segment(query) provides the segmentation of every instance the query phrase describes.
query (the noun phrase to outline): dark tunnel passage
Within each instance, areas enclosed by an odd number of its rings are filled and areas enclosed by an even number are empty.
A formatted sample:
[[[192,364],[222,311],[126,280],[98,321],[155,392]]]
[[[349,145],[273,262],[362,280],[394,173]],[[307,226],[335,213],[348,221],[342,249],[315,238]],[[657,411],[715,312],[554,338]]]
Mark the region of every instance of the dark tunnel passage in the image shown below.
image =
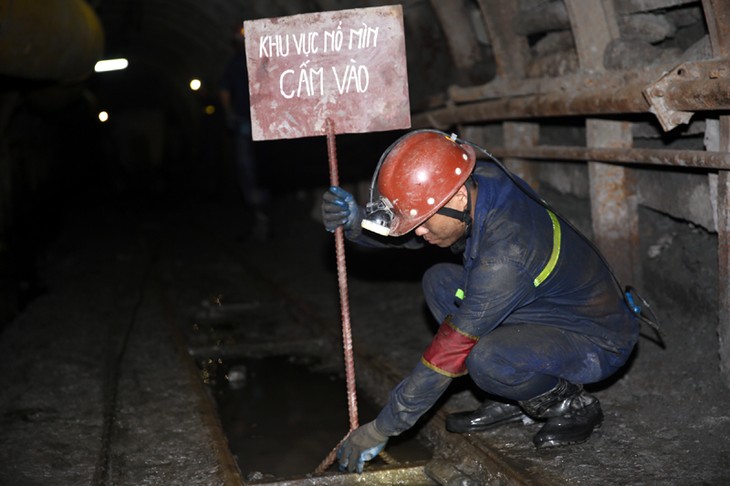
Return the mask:
[[[323,473],[314,469],[348,433],[347,351],[343,351],[343,312],[351,319],[360,425],[374,421],[398,384],[415,371],[440,326],[427,307],[421,278],[434,263],[463,263],[462,255],[433,245],[417,251],[363,247],[345,238],[348,310],[343,310],[336,237],[324,229],[320,204],[333,176],[327,135],[253,140],[249,122],[280,116],[273,104],[265,115],[248,107],[268,98],[238,77],[246,61],[244,23],[302,15],[313,26],[322,13],[395,8],[402,16],[409,126],[334,135],[339,183],[364,208],[380,157],[398,137],[419,129],[436,129],[484,147],[599,249],[620,281],[636,287],[658,318],[661,335],[645,323],[628,361],[613,376],[584,385],[603,407],[603,423],[585,443],[543,450],[532,445],[541,423],[527,416],[498,428],[459,435],[446,429],[448,414],[473,409],[490,396],[466,376],[457,377],[410,431],[389,441],[384,454],[364,467],[366,484],[726,484],[730,479],[726,459],[730,453],[730,285],[730,177],[730,4],[722,0],[408,0],[404,1],[286,0],[50,0],[44,3],[0,0],[0,370],[7,379],[0,401],[0,484],[293,484],[355,484],[358,478],[331,465]],[[391,112],[376,99],[349,117],[384,121]],[[241,176],[242,149],[254,163],[256,188]],[[99,60],[126,58],[126,69],[104,72],[96,67]],[[243,112],[236,113],[229,100],[245,100]],[[378,95],[391,100],[396,88]]]

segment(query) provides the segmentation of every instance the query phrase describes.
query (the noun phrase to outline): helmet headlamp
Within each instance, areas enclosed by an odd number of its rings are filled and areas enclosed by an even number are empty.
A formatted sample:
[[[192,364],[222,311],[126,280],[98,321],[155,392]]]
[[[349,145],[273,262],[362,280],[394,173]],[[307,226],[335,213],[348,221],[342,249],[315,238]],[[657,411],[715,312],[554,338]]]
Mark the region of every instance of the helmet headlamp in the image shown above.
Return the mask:
[[[391,230],[391,226],[394,216],[392,209],[392,205],[388,199],[381,196],[373,202],[371,194],[371,201],[367,203],[365,208],[366,214],[362,221],[361,225],[363,228],[383,236],[389,236]]]

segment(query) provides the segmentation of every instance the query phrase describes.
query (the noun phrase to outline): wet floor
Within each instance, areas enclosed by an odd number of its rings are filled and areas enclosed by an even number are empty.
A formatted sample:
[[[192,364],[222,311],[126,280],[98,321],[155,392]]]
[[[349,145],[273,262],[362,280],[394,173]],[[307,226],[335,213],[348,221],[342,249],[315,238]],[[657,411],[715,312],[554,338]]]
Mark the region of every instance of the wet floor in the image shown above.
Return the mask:
[[[347,430],[344,383],[335,384],[331,397],[298,385],[300,374],[285,382],[267,361],[272,356],[298,356],[291,363],[311,374],[342,375],[336,276],[332,264],[331,237],[305,213],[306,206],[297,200],[280,206],[281,236],[262,248],[236,240],[239,217],[223,210],[177,207],[157,213],[145,207],[138,220],[105,207],[84,206],[56,245],[43,273],[49,290],[0,334],[0,370],[5,378],[0,409],[0,484],[111,485],[180,484],[195,486],[238,483],[238,470],[209,414],[212,404],[202,393],[198,374],[189,374],[190,356],[214,369],[237,365],[239,357],[263,359],[238,370],[246,386],[253,375],[278,385],[276,391],[305,389],[324,414],[316,428],[333,425],[335,433],[314,446],[295,442],[305,429],[304,417],[286,425],[297,432],[277,440],[286,444],[269,452],[272,464],[297,461],[287,454],[312,449],[312,455],[296,474],[309,474]],[[607,417],[603,427],[588,443],[536,452],[531,440],[539,425],[514,424],[466,437],[443,430],[445,414],[474,408],[478,401],[464,388],[449,390],[432,414],[421,421],[419,436],[434,443],[434,460],[457,466],[484,484],[606,484],[729,485],[730,429],[730,397],[717,369],[717,301],[700,300],[717,278],[707,272],[716,268],[716,237],[672,220],[652,221],[653,213],[642,212],[647,245],[672,234],[673,244],[644,265],[652,304],[662,312],[667,348],[642,339],[635,360],[622,376],[595,389]],[[404,254],[386,260],[368,250],[358,253],[348,248],[350,299],[362,422],[375,418],[363,405],[369,394],[379,403],[410,370],[432,338],[432,324],[424,313],[419,281],[402,278]],[[105,363],[118,364],[114,420],[107,420],[104,393],[109,381]],[[280,473],[265,464],[250,464],[254,452],[234,452],[245,472]],[[339,485],[357,475],[331,474],[324,483],[290,482],[286,485]],[[243,426],[257,424],[252,450],[263,449],[262,422],[244,418]],[[259,406],[258,420],[279,416],[273,406]],[[361,485],[417,484],[367,478]],[[229,417],[238,419],[244,408],[232,401]],[[128,344],[120,360],[115,353],[126,334]],[[692,278],[693,285],[678,287],[674,277]],[[301,395],[277,399],[296,404]],[[177,330],[185,335],[184,345],[177,345]],[[395,440],[385,449],[396,456]],[[275,484],[264,479],[246,484]],[[97,472],[109,481],[96,481]],[[111,433],[102,433],[107,422]]]
[[[272,356],[263,358],[227,360],[217,367],[216,376],[211,382],[223,427],[231,449],[245,478],[251,479],[300,477],[313,473],[349,429],[349,418],[345,381],[336,373],[319,370],[317,359],[309,357]],[[431,452],[414,438],[408,436],[392,441],[388,447],[389,454],[399,462],[424,461],[430,458]],[[376,416],[378,407],[363,394],[358,393],[358,413],[365,417]],[[374,468],[385,464],[378,460],[368,466]],[[335,471],[337,465],[331,465],[330,470]]]

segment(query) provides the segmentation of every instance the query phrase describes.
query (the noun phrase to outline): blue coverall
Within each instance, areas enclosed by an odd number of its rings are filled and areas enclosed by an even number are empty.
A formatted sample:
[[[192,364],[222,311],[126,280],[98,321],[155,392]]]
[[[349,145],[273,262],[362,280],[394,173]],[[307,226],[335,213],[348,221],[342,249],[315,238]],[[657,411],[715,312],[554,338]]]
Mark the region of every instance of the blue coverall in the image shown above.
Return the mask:
[[[474,177],[478,191],[472,228],[463,255],[463,266],[452,263],[438,263],[427,271],[423,279],[424,296],[431,312],[440,323],[449,315],[451,326],[476,341],[465,362],[469,376],[485,392],[512,400],[528,400],[553,389],[560,378],[576,384],[594,383],[610,377],[627,361],[638,339],[639,322],[626,305],[608,268],[592,247],[574,230],[525,193],[531,190],[524,181],[517,179],[522,189],[492,162],[479,162]],[[391,393],[388,402],[376,418],[377,429],[389,436],[395,436],[408,429],[439,399],[454,377],[422,360]],[[347,237],[367,245],[365,232],[353,231]],[[414,239],[404,245],[411,248],[420,246]]]

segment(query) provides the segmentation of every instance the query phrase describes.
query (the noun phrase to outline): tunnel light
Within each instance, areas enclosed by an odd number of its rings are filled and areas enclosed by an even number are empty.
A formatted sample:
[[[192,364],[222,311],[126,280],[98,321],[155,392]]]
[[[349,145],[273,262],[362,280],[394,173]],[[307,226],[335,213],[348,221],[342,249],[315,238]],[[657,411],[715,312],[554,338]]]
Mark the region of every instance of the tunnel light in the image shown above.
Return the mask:
[[[115,59],[111,59],[101,60],[96,63],[95,68],[95,72],[105,72],[121,70],[127,68],[128,64],[127,59],[123,58],[119,58]]]
[[[196,91],[200,89],[202,85],[202,82],[198,79],[192,79],[190,82],[189,87],[190,85],[191,90]]]
[[[98,115],[98,119],[103,123],[109,120],[109,116],[108,112],[104,111],[100,111]]]

